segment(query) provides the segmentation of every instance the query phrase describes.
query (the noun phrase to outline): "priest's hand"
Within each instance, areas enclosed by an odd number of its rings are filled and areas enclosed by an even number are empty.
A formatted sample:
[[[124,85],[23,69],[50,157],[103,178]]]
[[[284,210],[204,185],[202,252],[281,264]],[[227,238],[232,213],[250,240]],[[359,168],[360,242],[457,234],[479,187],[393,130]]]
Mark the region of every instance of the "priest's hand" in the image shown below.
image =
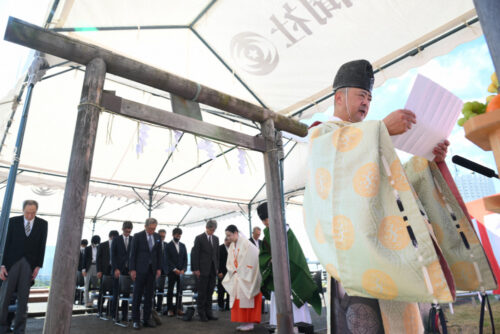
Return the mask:
[[[159,268],[156,272],[156,279],[158,279],[161,275],[161,271]]]
[[[97,277],[99,280],[102,276],[102,272],[98,272],[96,276],[97,276]]]
[[[118,279],[120,275],[120,270],[119,269],[115,269],[114,274],[115,278],[117,278]]]
[[[198,279],[200,276],[200,272],[198,269],[197,271],[193,271],[193,272],[196,276]]]
[[[130,276],[133,282],[134,281],[136,280],[136,272],[135,270],[131,270],[130,272]]]
[[[221,273],[219,273],[218,276],[221,280],[223,278],[223,274]]]
[[[409,110],[403,109],[399,109],[386,116],[383,121],[388,131],[391,136],[400,134],[404,133],[411,128],[413,124],[416,124],[416,117],[414,113]]]
[[[442,162],[445,160],[447,152],[448,147],[450,144],[451,143],[447,140],[444,140],[444,141],[437,144],[433,150],[432,153],[435,155],[434,162]]]

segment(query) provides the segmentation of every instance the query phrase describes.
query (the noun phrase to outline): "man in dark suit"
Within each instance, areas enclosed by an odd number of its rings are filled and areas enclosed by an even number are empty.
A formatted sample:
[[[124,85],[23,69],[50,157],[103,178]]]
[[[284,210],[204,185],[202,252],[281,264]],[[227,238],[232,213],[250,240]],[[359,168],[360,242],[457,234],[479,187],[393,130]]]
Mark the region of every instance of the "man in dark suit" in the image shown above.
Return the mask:
[[[78,271],[80,271],[81,272],[84,267],[85,261],[85,249],[88,245],[88,240],[86,239],[82,239],[81,242],[80,253],[78,267]]]
[[[135,282],[133,294],[132,309],[133,329],[140,329],[140,305],[144,294],[143,321],[144,327],[156,327],[156,325],[151,319],[152,305],[155,279],[159,278],[161,274],[161,238],[155,231],[158,223],[156,219],[152,218],[147,218],[145,225],[145,230],[134,235],[131,248],[129,265],[131,278]]]
[[[117,313],[117,302],[120,291],[119,279],[120,275],[129,275],[129,259],[132,240],[131,232],[133,228],[133,224],[129,221],[125,221],[122,226],[122,235],[116,238],[112,244],[111,251],[111,265],[114,279],[113,284],[113,299],[111,307],[111,313],[116,323],[120,322]],[[128,301],[123,299],[121,308],[122,312],[122,321],[127,321],[128,307]],[[129,294],[122,297],[128,298]]]
[[[195,238],[193,253],[191,257],[192,261],[191,265],[193,273],[198,277],[198,290],[197,309],[201,321],[205,322],[209,320],[217,320],[217,317],[214,316],[212,312],[212,297],[215,285],[215,279],[218,273],[219,260],[218,257],[218,248],[219,244],[218,239],[215,235],[213,235],[217,227],[217,222],[214,220],[209,220],[206,224],[206,232],[199,235]]]
[[[101,240],[98,235],[94,235],[91,239],[91,245],[86,247],[84,253],[84,265],[82,270],[82,274],[84,277],[85,286],[84,287],[84,302],[87,307],[92,307],[92,303],[89,299],[89,294],[91,278],[97,275],[96,265],[97,257],[97,250]]]
[[[168,275],[168,283],[167,304],[168,316],[172,316],[176,313],[180,316],[184,315],[182,304],[182,290],[181,277],[187,269],[187,251],[185,245],[180,242],[183,230],[177,227],[172,232],[173,240],[167,244],[166,253],[167,251]],[[173,306],[173,294],[174,286],[176,286],[177,291],[175,308]]]
[[[80,250],[78,266],[77,275],[77,293],[75,293],[75,302],[78,302],[78,304],[81,304],[83,300],[83,295],[78,288],[78,287],[83,286],[84,286],[84,282],[82,272],[83,267],[84,269],[85,259],[85,249],[88,245],[88,241],[87,239],[81,239]]]
[[[168,269],[166,248],[167,244],[165,241],[166,235],[166,230],[161,228],[158,232],[162,241],[161,245],[162,249],[161,250],[162,254],[161,269],[161,273],[160,277],[156,281],[156,291],[158,292],[156,301],[155,306],[157,313],[162,313],[163,299],[163,295],[165,288],[165,283],[167,275]]]
[[[113,292],[111,291],[107,291],[104,282],[104,276],[112,277],[111,260],[111,256],[110,252],[112,243],[114,239],[119,236],[118,231],[114,230],[109,232],[109,240],[98,245],[96,260],[97,279],[101,279],[101,282],[99,291],[98,306],[98,317],[103,317],[102,311],[103,301],[103,297],[106,292]]]
[[[257,227],[254,227],[252,231],[252,235],[249,239],[249,241],[259,249],[260,249],[262,240],[259,239],[261,234],[261,228],[256,226]]]
[[[229,301],[230,296],[225,289],[222,284],[223,279],[227,272],[226,264],[228,255],[228,251],[231,241],[226,237],[223,244],[219,246],[219,268],[217,288],[219,310],[229,310],[229,305],[230,305]]]
[[[10,218],[6,240],[3,258],[0,269],[0,278],[3,282],[0,291],[0,333],[6,333],[8,325],[7,321],[8,313],[8,309],[13,293],[17,291],[17,302],[18,304],[15,317],[15,333],[24,333],[26,324],[27,312],[27,308],[30,286],[37,276],[40,269],[43,265],[45,251],[47,232],[47,221],[35,216],[38,209],[38,203],[33,200],[28,200],[23,203],[23,216],[19,216]]]

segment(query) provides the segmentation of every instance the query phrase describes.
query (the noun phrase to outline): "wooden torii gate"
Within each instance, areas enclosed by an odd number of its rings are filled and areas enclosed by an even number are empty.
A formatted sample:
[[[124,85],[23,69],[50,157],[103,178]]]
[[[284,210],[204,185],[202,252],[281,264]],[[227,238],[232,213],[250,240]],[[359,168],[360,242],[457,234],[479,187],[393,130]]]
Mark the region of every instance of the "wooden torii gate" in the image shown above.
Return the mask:
[[[10,17],[5,34],[5,40],[81,64],[86,65],[85,75],[74,136],[63,202],[48,304],[44,328],[44,334],[69,333],[70,329],[75,286],[79,247],[82,231],[99,116],[103,108],[128,118],[186,132],[255,150],[264,153],[266,188],[270,217],[270,232],[273,260],[274,285],[276,290],[278,326],[280,333],[293,333],[293,324],[287,243],[283,212],[283,203],[280,165],[281,129],[299,136],[307,136],[307,127],[301,123],[250,103],[107,50],[39,27]],[[251,136],[194,119],[123,99],[103,90],[106,72],[174,94],[184,99],[209,105],[261,123],[262,136]]]

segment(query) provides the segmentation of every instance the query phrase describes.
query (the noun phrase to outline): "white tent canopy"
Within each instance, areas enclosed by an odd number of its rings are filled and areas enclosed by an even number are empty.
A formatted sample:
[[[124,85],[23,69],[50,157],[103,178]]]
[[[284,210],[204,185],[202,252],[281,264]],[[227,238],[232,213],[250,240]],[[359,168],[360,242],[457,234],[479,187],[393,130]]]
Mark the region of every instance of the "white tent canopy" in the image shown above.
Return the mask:
[[[358,0],[289,0],[275,1],[253,0],[176,0],[122,1],[61,0],[49,7],[48,22],[30,22],[103,47],[250,102],[287,115],[302,111],[302,117],[324,110],[333,103],[328,97],[334,74],[340,65],[348,60],[364,58],[372,62],[376,71],[375,86],[481,35],[472,0],[422,1]],[[104,219],[130,219],[141,222],[147,213],[141,201],[148,201],[148,190],[155,184],[161,192],[154,193],[155,215],[164,224],[188,224],[229,213],[239,215],[248,211],[248,204],[265,198],[263,165],[261,153],[236,148],[214,159],[232,146],[210,142],[185,133],[171,155],[180,134],[102,112],[100,120],[89,193],[95,200],[88,201],[87,216],[97,216],[128,204],[125,208],[109,214]],[[23,171],[16,180],[20,188],[36,187],[39,196],[50,198],[43,211],[59,214],[82,84],[84,68],[49,56],[52,67],[35,87],[20,161]],[[171,111],[170,94],[107,74],[105,88],[124,98]],[[0,135],[8,131],[0,156],[0,178],[6,180],[20,119],[20,110],[14,114],[12,125],[7,127],[14,105],[11,101],[20,93],[20,84],[0,103]],[[285,146],[285,154],[293,148],[285,162],[285,192],[298,196],[306,180],[302,168],[307,148],[292,141]],[[260,134],[258,128],[253,122],[202,105],[204,121],[252,135]],[[21,205],[16,194],[13,209],[19,209]],[[163,173],[156,179],[171,154]]]

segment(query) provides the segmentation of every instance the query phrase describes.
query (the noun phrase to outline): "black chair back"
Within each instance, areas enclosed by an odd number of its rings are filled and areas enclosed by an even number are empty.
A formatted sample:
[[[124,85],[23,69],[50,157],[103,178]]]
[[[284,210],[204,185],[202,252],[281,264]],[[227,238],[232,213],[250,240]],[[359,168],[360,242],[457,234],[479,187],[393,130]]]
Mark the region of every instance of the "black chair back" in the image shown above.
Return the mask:
[[[99,287],[98,283],[98,279],[97,276],[92,276],[90,277],[89,290],[97,290]]]
[[[76,283],[77,287],[83,287],[84,285],[84,277],[81,271],[79,271],[77,272]]]
[[[101,281],[102,286],[104,291],[112,292],[113,286],[113,277],[110,275],[103,275]]]
[[[187,290],[196,291],[197,281],[197,279],[195,275],[191,274],[192,275],[183,275],[182,284],[182,288],[183,290]]]
[[[123,294],[129,294],[132,292],[133,282],[130,276],[128,275],[120,275],[119,279],[120,293]]]

